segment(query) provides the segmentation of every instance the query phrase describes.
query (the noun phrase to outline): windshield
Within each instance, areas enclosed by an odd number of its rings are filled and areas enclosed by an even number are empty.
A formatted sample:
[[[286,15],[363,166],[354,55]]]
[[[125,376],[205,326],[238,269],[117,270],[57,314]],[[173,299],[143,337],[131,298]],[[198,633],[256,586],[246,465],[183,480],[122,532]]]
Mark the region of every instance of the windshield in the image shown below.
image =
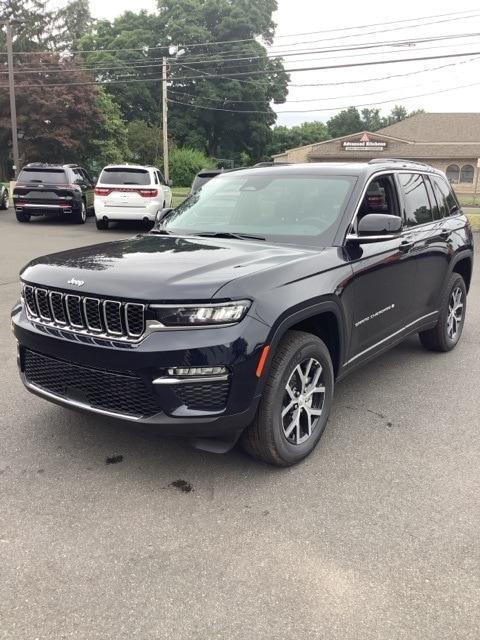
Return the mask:
[[[102,171],[98,184],[119,185],[150,185],[150,175],[148,171],[143,169],[120,168],[107,168]]]
[[[67,181],[66,175],[64,171],[60,169],[57,170],[53,169],[43,169],[25,168],[19,173],[18,182],[34,182],[52,184],[65,184]]]
[[[313,174],[277,174],[250,171],[229,175],[222,175],[204,185],[200,191],[192,195],[169,215],[162,226],[170,232],[251,234],[277,240],[306,239],[325,234],[333,238],[338,222],[344,211],[356,180],[355,176],[337,176]]]

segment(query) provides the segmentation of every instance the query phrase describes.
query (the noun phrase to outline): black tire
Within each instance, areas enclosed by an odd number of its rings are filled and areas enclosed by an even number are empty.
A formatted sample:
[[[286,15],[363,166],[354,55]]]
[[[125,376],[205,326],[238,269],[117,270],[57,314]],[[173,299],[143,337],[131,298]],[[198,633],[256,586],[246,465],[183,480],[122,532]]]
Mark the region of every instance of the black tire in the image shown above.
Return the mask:
[[[72,222],[76,224],[83,224],[86,222],[87,216],[87,211],[85,202],[82,199],[81,206],[81,207],[79,211],[72,212],[71,217]]]
[[[23,223],[29,223],[31,218],[30,214],[26,213],[18,213],[17,211],[16,216],[16,218],[18,222]]]
[[[8,192],[6,191],[5,190],[0,200],[0,209],[3,210],[7,210],[8,208],[9,203],[8,196]]]
[[[108,221],[101,219],[96,218],[96,226],[98,230],[107,230],[109,225]]]
[[[290,466],[299,462],[311,453],[321,437],[326,426],[332,403],[334,386],[334,373],[330,354],[324,342],[314,335],[298,331],[289,331],[281,341],[273,358],[268,376],[254,421],[242,434],[242,446],[250,455],[267,463],[284,467]],[[324,392],[317,392],[313,396],[322,396],[314,401],[322,403],[316,408],[310,404],[310,410],[321,410],[321,415],[316,417],[310,435],[305,435],[305,441],[295,443],[288,438],[285,423],[290,422],[289,428],[295,422],[294,417],[299,415],[298,424],[307,419],[308,410],[295,405],[291,412],[282,419],[282,412],[286,411],[290,402],[295,402],[295,397],[287,389],[287,385],[296,376],[296,370],[299,365],[307,367],[307,363],[312,360],[322,369],[319,383],[324,386]],[[300,426],[290,438],[301,440]],[[303,392],[299,401],[305,407]]]
[[[447,352],[453,349],[458,343],[462,334],[465,318],[467,293],[465,283],[461,275],[457,273],[452,273],[442,294],[439,309],[440,310],[438,322],[434,328],[419,333],[420,340],[425,349],[432,351],[443,352]],[[454,314],[457,320],[453,321],[452,328],[450,328],[449,319],[452,315],[451,312],[453,297],[455,293],[459,296],[462,304],[461,310],[461,318],[459,321],[460,313]],[[452,335],[454,327],[455,331],[454,335]]]

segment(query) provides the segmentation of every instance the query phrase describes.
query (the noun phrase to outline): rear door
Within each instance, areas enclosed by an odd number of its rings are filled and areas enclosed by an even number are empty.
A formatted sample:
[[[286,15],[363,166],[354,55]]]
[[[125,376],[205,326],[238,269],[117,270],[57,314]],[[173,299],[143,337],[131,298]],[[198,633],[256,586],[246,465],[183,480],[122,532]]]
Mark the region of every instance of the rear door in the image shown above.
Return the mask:
[[[413,305],[419,318],[437,311],[440,292],[448,265],[448,250],[447,235],[443,231],[443,216],[428,174],[405,172],[400,172],[398,177],[403,193],[404,210],[403,211],[405,231],[415,244],[411,254],[415,257],[416,267],[416,280],[411,292]]]

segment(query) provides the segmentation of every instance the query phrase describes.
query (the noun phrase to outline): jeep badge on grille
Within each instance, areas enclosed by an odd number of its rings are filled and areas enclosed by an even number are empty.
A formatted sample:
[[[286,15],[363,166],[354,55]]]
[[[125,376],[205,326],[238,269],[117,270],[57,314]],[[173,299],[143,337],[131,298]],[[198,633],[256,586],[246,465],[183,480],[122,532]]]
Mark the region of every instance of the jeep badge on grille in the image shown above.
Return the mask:
[[[74,278],[72,278],[66,282],[69,284],[80,287],[84,285],[84,281],[82,280],[78,280]]]

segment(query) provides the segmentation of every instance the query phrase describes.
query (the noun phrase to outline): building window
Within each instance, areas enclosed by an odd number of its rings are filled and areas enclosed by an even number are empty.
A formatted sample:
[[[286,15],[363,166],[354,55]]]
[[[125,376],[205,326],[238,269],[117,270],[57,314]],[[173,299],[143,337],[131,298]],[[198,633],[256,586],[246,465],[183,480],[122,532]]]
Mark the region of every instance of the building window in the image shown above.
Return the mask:
[[[474,179],[474,168],[472,165],[468,164],[461,167],[460,182],[463,183],[473,183]]]
[[[455,184],[459,183],[460,175],[460,170],[459,166],[455,164],[452,164],[447,167],[446,174],[448,179],[450,183]]]

